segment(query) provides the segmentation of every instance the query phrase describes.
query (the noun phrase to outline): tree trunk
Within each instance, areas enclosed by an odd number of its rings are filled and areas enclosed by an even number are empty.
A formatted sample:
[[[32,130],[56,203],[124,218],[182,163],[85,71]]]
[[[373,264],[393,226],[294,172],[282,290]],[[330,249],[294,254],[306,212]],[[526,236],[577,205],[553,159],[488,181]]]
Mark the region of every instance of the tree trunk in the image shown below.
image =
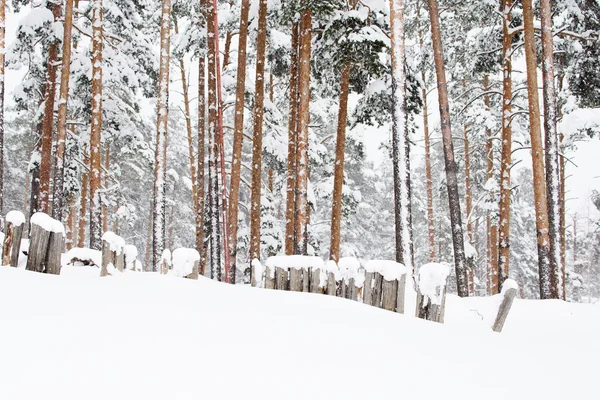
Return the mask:
[[[207,5],[207,20],[208,40],[207,44],[208,50],[207,56],[208,76],[208,115],[209,157],[209,195],[210,209],[209,213],[210,217],[210,264],[211,278],[221,281],[221,247],[220,224],[219,201],[218,195],[219,191],[217,164],[219,150],[217,142],[218,117],[216,63],[215,16],[214,4],[209,0],[205,0]]]
[[[435,234],[435,219],[433,209],[433,188],[431,168],[431,153],[429,131],[428,108],[427,101],[426,75],[424,65],[421,68],[421,78],[424,85],[421,89],[421,93],[423,104],[423,128],[425,152],[426,193],[427,199],[428,242],[429,248],[429,258],[430,262],[434,262],[436,257]],[[419,42],[419,47],[421,54],[424,54],[423,34],[420,23],[420,3],[417,1],[417,30]]]
[[[243,0],[241,6],[241,10],[239,34],[237,76],[234,128],[233,148],[231,168],[229,214],[229,251],[231,255],[231,270],[235,270],[237,258],[237,242],[238,222],[239,200],[241,176],[242,152],[244,121],[245,91],[246,73],[246,62],[247,58],[246,54],[248,30],[248,19],[250,4],[250,0]]]
[[[110,159],[110,144],[107,142],[105,142],[104,161],[104,190],[100,198],[102,205],[102,233],[107,232],[108,230],[108,194],[107,190],[110,185],[109,183]]]
[[[90,187],[89,174],[88,170],[90,163],[87,147],[84,147],[83,154],[83,158],[84,168],[81,174],[81,186],[80,205],[78,227],[78,231],[77,238],[78,236],[77,247],[81,248],[85,247],[85,231],[87,211],[88,199],[88,191]]]
[[[196,248],[201,257],[201,264],[203,265],[202,261],[205,256],[204,247],[204,229],[205,185],[205,174],[204,170],[205,156],[205,120],[206,110],[205,87],[205,58],[203,55],[199,57],[198,102],[198,123],[197,178],[197,199],[198,203],[196,207]]]
[[[468,125],[463,124],[464,153],[465,161],[465,201],[466,225],[467,233],[466,237],[470,245],[474,246],[473,231],[473,227],[472,223],[473,215],[471,178],[470,147],[468,132]],[[468,278],[469,293],[474,294],[474,276],[475,260],[471,257],[467,258]],[[463,88],[466,92],[466,79],[463,78],[462,83]]]
[[[265,60],[267,29],[267,0],[260,0],[258,20],[257,52],[255,90],[253,138],[252,169],[251,215],[250,238],[250,260],[260,259],[261,205],[262,169],[262,130],[264,114],[265,75]]]
[[[502,109],[502,141],[501,150],[500,185],[498,244],[498,267],[492,271],[492,294],[499,293],[504,280],[508,278],[510,259],[510,228],[511,206],[511,179],[512,157],[512,57],[512,43],[513,37],[510,31],[511,16],[510,12],[512,1],[504,0],[503,5],[503,86]]]
[[[46,87],[44,99],[44,113],[42,125],[41,150],[40,179],[38,206],[38,210],[47,214],[51,213],[50,193],[51,187],[50,187],[52,167],[52,160],[54,108],[56,88],[56,82],[58,58],[58,42],[53,42],[49,45],[48,52],[46,78]],[[55,22],[59,21],[61,12],[61,5],[55,2],[52,6],[52,11]]]
[[[550,253],[549,223],[548,219],[546,183],[544,167],[544,154],[541,137],[540,114],[537,80],[537,67],[532,2],[531,0],[523,0],[524,46],[527,68],[527,83],[531,145],[533,172],[534,199],[536,214],[536,222],[538,249],[538,267],[540,290],[540,298],[545,299],[556,297],[556,292],[552,286],[550,263],[551,251]]]
[[[312,29],[312,11],[308,8],[302,11],[301,18],[299,38],[300,42],[298,80],[299,101],[298,110],[296,177],[296,218],[295,222],[296,240],[296,253],[306,255],[307,253],[308,204],[307,197],[309,166],[308,151],[308,127],[310,119],[310,67],[311,51]]]
[[[166,161],[168,117],[169,76],[170,54],[170,20],[171,4],[170,0],[162,0],[161,7],[162,8],[160,38],[160,67],[159,72],[157,134],[155,157],[155,169],[153,225],[153,244],[152,271],[158,271],[162,260],[162,253],[165,248],[166,192]]]
[[[286,220],[285,255],[294,255],[296,237],[295,232],[295,209],[296,167],[297,152],[298,120],[298,79],[299,37],[299,28],[298,23],[293,23],[292,28],[290,70],[290,85],[289,94],[290,98],[289,111],[288,134],[288,150],[286,190]]]
[[[468,286],[467,273],[465,265],[464,241],[460,206],[460,200],[458,192],[457,167],[454,156],[449,110],[448,94],[444,66],[444,57],[441,37],[439,13],[437,0],[428,0],[435,66],[438,84],[438,95],[445,164],[447,185],[452,233],[458,296],[468,297]]]
[[[566,210],[565,206],[566,194],[566,189],[565,182],[566,184],[565,173],[566,161],[564,156],[560,156],[560,202],[561,206],[560,211],[560,228],[561,238],[560,242],[561,252],[560,250],[561,257],[562,277],[563,299],[564,301],[566,298],[566,226]],[[560,141],[563,143],[564,135],[560,133]],[[561,146],[563,150],[564,153],[564,147]]]
[[[0,0],[0,215],[4,215],[3,210],[3,202],[4,187],[3,183],[4,171],[4,107],[5,84],[4,86],[5,78],[5,35],[6,17],[5,13],[6,9],[6,0]],[[2,223],[0,217],[0,228],[3,228]]]
[[[92,30],[93,34],[92,47],[92,111],[90,142],[90,173],[89,177],[90,183],[90,248],[98,250],[101,248],[102,225],[101,204],[101,197],[99,192],[102,183],[101,176],[101,141],[102,119],[102,55],[103,45],[102,0],[93,0],[93,25]]]
[[[55,164],[53,206],[53,217],[62,222],[64,211],[64,200],[65,196],[64,189],[64,160],[65,146],[67,131],[67,106],[69,91],[70,65],[71,59],[72,31],[73,5],[73,0],[66,0],[65,7],[63,37],[62,60],[61,81],[60,88],[58,110],[57,141]]]
[[[340,237],[343,200],[344,165],[347,117],[350,73],[350,65],[346,64],[341,73],[339,106],[336,145],[336,156],[334,166],[334,184],[332,204],[331,221],[330,256],[330,260],[339,262],[340,254]]]
[[[223,63],[222,70],[224,71],[229,64],[230,52],[231,43],[233,35],[233,33],[229,31],[226,33],[226,37],[223,56]],[[237,86],[236,89],[237,91]]]
[[[549,258],[551,293],[552,298],[564,299],[562,279],[562,270],[560,238],[560,188],[558,142],[557,129],[557,104],[554,83],[554,66],[552,20],[551,0],[540,0],[541,29],[542,43],[542,73],[543,79],[545,150],[546,183],[547,191],[550,250]]]
[[[487,294],[490,295],[497,292],[492,288],[497,287],[498,259],[498,212],[488,212],[486,219],[487,241],[487,267],[486,280]],[[503,89],[502,132],[508,129],[510,134],[511,127],[509,119],[511,107],[510,103],[512,94],[511,85],[511,66],[509,53],[503,51],[503,67],[504,75]],[[486,135],[487,139],[486,150],[486,176],[487,180],[494,179],[494,157],[493,134],[490,128],[486,128]],[[489,76],[485,74],[483,84],[486,92],[490,89]],[[484,103],[487,110],[490,110],[490,100],[488,94],[484,98]],[[505,43],[503,38],[503,50],[506,43],[509,47],[511,42]],[[509,107],[507,113],[505,106]],[[508,64],[505,63],[508,56]],[[508,84],[508,91],[507,89],[506,84]],[[511,142],[509,139],[507,143]]]
[[[393,104],[392,141],[394,183],[395,215],[396,261],[405,265],[412,272],[412,249],[410,229],[410,197],[409,186],[410,182],[409,173],[409,140],[407,127],[406,104],[405,48],[404,29],[404,5],[402,0],[390,0],[390,8],[392,59],[392,100]]]

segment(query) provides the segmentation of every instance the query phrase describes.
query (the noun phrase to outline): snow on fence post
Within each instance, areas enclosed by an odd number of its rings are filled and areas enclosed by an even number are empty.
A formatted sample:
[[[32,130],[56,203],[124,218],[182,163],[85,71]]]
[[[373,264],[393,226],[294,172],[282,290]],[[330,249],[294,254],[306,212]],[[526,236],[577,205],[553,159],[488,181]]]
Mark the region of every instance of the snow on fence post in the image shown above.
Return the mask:
[[[64,228],[63,224],[44,213],[38,212],[30,218],[30,242],[26,270],[56,274],[60,273],[60,260],[64,244]]]
[[[102,262],[100,276],[102,277],[110,275],[116,270],[122,272],[125,265],[125,257],[124,253],[125,243],[121,237],[112,232],[108,231],[102,235]]]
[[[327,262],[326,267],[327,278],[326,287],[326,295],[337,296],[337,277],[335,276],[339,274],[338,266],[335,262],[331,260]]]
[[[160,268],[160,274],[166,275],[171,268],[172,266],[172,255],[170,250],[168,249],[164,249],[164,250],[161,257]]]
[[[137,262],[138,251],[135,245],[126,245],[123,250],[124,256],[125,269],[131,270],[134,271],[138,271],[138,267]]]
[[[265,269],[258,259],[254,258],[251,262],[252,273],[251,274],[251,287],[265,287],[265,279],[266,281],[265,273]]]
[[[496,318],[492,328],[496,332],[501,332],[516,295],[517,295],[518,285],[515,281],[511,279],[507,279],[503,284],[501,294],[503,297],[501,304],[500,304]]]
[[[172,273],[173,275],[189,279],[193,279],[197,280],[199,277],[199,270],[200,254],[196,249],[190,248],[179,248],[173,251],[171,259],[172,259]]]
[[[388,260],[371,260],[365,266],[364,303],[395,312],[404,313],[404,299],[407,268],[402,264]]]
[[[6,216],[6,230],[3,244],[2,259],[1,265],[9,265],[13,267],[17,267],[23,230],[25,223],[25,217],[21,211],[10,211]]]
[[[362,300],[362,292],[365,280],[364,273],[361,268],[359,260],[353,257],[344,257],[339,260],[338,266],[339,265],[342,281],[342,286],[341,295],[345,298],[357,301],[361,298]]]
[[[275,289],[275,269],[268,265],[265,265],[265,276],[264,280],[265,288],[268,289]]]
[[[447,264],[435,263],[429,263],[424,265],[419,269],[418,276],[417,308],[416,313],[417,317],[431,321],[442,323],[444,322],[444,316],[446,296],[446,285],[450,270]]]

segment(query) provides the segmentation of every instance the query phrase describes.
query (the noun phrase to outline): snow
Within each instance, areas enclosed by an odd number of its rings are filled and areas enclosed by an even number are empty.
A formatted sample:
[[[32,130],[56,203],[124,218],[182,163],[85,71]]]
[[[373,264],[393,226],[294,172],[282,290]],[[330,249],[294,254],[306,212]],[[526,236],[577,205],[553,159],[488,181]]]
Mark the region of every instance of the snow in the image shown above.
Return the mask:
[[[371,260],[366,263],[365,268],[365,272],[377,272],[383,275],[383,278],[388,281],[397,280],[407,273],[406,267],[402,264],[389,260]]]
[[[293,255],[291,256],[276,256],[270,257],[266,260],[265,265],[273,270],[277,267],[288,270],[291,269],[300,269],[304,268],[311,269],[324,268],[324,263],[322,259],[315,256],[311,256]]]
[[[126,263],[125,268],[128,269],[137,269],[136,264],[138,253],[136,246],[132,245],[126,245],[124,248],[125,261]]]
[[[429,263],[420,267],[418,274],[418,285],[420,293],[425,297],[430,299],[432,304],[441,304],[442,300],[442,293],[441,289],[445,286],[447,278],[450,272],[450,268],[447,264],[437,263]],[[423,303],[427,304],[427,300]]]
[[[200,255],[196,249],[188,248],[177,248],[172,253],[172,262],[173,268],[169,274],[180,277],[184,277],[189,275],[193,273],[195,264],[200,261]]]
[[[282,399],[384,399],[392,396],[428,399],[474,399],[505,400],[592,398],[596,390],[596,370],[585,366],[600,356],[600,307],[552,300],[538,301],[516,299],[502,334],[494,334],[477,314],[495,313],[490,298],[447,298],[446,324],[436,324],[330,296],[268,290],[222,284],[202,278],[198,282],[150,273],[126,273],[100,279],[91,275],[56,276],[0,267],[0,304],[11,305],[0,308],[0,359],[0,398],[15,400],[59,399],[63,400],[138,399]],[[324,356],[332,349],[323,345],[324,333],[335,340],[336,349],[355,349],[351,362],[340,362],[340,358]],[[558,343],[568,343],[568,350],[549,351]],[[309,385],[296,383],[306,375],[314,376]],[[32,369],[44,372],[35,375],[35,385],[31,384]],[[223,372],[235,367],[235,378]],[[501,354],[492,360],[484,354]]]
[[[122,253],[125,246],[125,242],[124,239],[114,233],[115,232],[108,231],[102,235],[102,241],[109,243],[110,249],[112,251],[116,251],[118,255]]]
[[[474,246],[465,239],[464,243],[464,247],[465,257],[468,259],[476,259],[477,255],[478,255],[477,251]]]
[[[511,279],[506,279],[502,285],[501,292],[501,294],[505,294],[509,289],[516,289],[518,292],[519,287],[518,283],[515,280]]]
[[[54,219],[48,215],[44,213],[40,212],[35,212],[32,216],[30,220],[31,225],[35,225],[39,226],[46,231],[57,233],[64,233],[64,228],[63,224],[59,221]]]
[[[87,248],[80,248],[76,247],[69,250],[64,254],[62,256],[62,262],[63,266],[67,264],[76,265],[83,265],[85,261],[93,263],[97,268],[101,267],[102,261],[102,256],[101,251],[91,249]]]
[[[6,216],[6,221],[7,223],[11,223],[15,226],[19,226],[24,224],[25,222],[25,217],[23,213],[19,211],[14,210],[9,212],[8,212]]]

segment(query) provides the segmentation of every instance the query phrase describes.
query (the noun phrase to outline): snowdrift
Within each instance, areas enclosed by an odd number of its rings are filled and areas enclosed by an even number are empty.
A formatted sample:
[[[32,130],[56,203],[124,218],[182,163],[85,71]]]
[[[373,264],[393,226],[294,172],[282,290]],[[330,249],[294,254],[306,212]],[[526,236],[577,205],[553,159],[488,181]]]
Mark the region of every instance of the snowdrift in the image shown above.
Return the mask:
[[[542,399],[595,398],[595,364],[600,357],[600,307],[552,301],[516,300],[502,334],[493,333],[487,324],[495,310],[495,298],[469,299],[448,298],[445,326],[409,317],[339,298],[305,293],[285,292],[227,285],[201,278],[197,281],[155,274],[127,272],[118,276],[99,279],[97,267],[65,267],[59,277],[5,267],[0,268],[0,399],[21,400],[142,399],[375,399],[406,398],[431,399]]]

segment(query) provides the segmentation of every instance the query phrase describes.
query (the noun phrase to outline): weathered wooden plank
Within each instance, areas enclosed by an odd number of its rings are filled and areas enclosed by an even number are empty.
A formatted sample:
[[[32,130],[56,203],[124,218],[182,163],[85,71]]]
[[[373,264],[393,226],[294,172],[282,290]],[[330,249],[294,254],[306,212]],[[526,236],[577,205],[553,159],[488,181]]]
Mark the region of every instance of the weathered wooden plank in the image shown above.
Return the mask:
[[[289,274],[287,270],[280,267],[276,267],[275,270],[275,289],[280,290],[289,290]]]
[[[305,292],[309,292],[310,290],[310,283],[312,272],[312,268],[308,267],[303,267],[301,271],[302,271],[302,291]]]
[[[16,225],[9,221],[7,223],[5,235],[2,252],[2,265],[9,265],[13,267],[18,267],[18,260],[20,251],[20,247],[24,225],[25,224]]]
[[[300,269],[295,268],[291,267],[289,273],[289,290],[291,291],[295,291],[299,292],[303,291],[302,278],[302,270]]]
[[[337,283],[335,275],[335,272],[329,272],[328,274],[327,283],[327,287],[326,292],[328,295],[335,296],[337,295]]]
[[[398,283],[397,297],[396,304],[396,312],[404,314],[405,297],[406,283],[406,274],[405,274],[397,281]]]
[[[310,275],[310,292],[315,293],[323,293],[325,288],[321,286],[321,270],[322,269],[318,268],[311,271],[313,272]]]
[[[381,308],[391,311],[396,311],[397,298],[398,286],[398,280],[394,279],[390,281],[383,279],[382,283],[381,300]]]
[[[38,224],[32,223],[30,229],[30,242],[26,269],[30,271],[40,272],[44,271],[47,252],[51,232],[46,230]]]
[[[199,276],[199,260],[195,260],[197,261],[194,261],[194,265],[192,273],[185,276],[185,278],[190,279],[198,280]]]
[[[381,273],[375,271],[374,276],[374,280],[372,292],[372,305],[377,307],[381,307],[382,290],[383,276]]]
[[[373,299],[373,293],[374,273],[372,272],[365,272],[365,280],[363,288],[363,303],[366,304],[372,305]]]
[[[49,239],[45,264],[45,272],[51,274],[59,275],[61,268],[61,256],[63,252],[65,239],[63,231],[59,232],[51,232]]]
[[[504,294],[504,296],[499,308],[495,321],[492,328],[496,332],[501,332],[513,303],[514,300],[517,294],[517,288],[509,288]]]
[[[271,269],[269,266],[265,266],[265,288],[268,289],[275,289],[275,278],[274,271],[271,271]]]
[[[347,283],[346,285],[346,289],[345,298],[356,301],[358,300],[358,291],[355,283],[355,279],[353,278],[349,278]]]
[[[108,270],[108,265],[113,262],[112,261],[112,253],[113,253],[110,248],[110,244],[108,241],[104,240],[102,242],[102,246],[101,250],[102,258],[101,266],[100,277],[109,276],[110,274]]]
[[[430,297],[422,294],[420,290],[418,290],[417,299],[417,317],[423,319],[435,322],[443,323],[444,319],[446,295],[446,281],[440,286],[436,286],[436,294],[441,297],[439,302],[433,302]]]
[[[113,255],[114,261],[114,265],[116,269],[120,272],[123,272],[125,264],[125,258],[124,254],[123,249],[120,249],[120,251],[118,250],[114,252],[114,257]]]

